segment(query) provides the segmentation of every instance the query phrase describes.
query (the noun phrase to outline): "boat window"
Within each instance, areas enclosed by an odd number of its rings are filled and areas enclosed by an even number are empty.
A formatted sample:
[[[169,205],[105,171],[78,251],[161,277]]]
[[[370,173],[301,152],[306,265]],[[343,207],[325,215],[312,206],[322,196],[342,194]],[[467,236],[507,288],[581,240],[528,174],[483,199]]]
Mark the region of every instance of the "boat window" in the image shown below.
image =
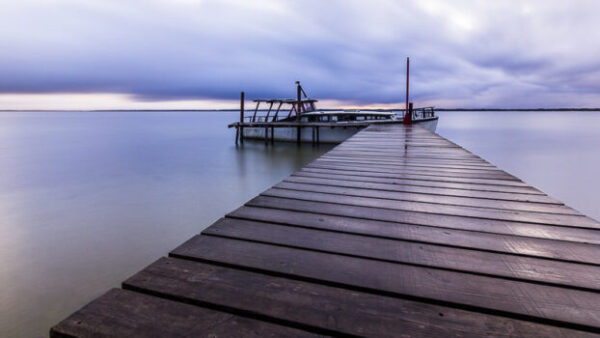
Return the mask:
[[[332,115],[331,117],[331,121],[338,121],[338,116],[336,115]]]
[[[365,120],[365,116],[357,116],[356,119],[358,121],[360,121]]]
[[[303,106],[304,111],[308,112],[313,111],[315,110],[313,105],[312,102],[305,102],[304,101]]]

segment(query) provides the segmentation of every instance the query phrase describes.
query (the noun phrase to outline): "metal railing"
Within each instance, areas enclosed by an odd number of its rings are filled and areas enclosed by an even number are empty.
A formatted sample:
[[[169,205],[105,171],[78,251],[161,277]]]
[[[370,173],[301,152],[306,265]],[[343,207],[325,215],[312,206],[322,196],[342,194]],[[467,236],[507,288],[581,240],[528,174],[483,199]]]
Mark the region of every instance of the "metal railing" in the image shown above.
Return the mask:
[[[412,111],[412,120],[418,120],[431,118],[435,117],[434,107],[424,107],[420,108],[414,108]]]

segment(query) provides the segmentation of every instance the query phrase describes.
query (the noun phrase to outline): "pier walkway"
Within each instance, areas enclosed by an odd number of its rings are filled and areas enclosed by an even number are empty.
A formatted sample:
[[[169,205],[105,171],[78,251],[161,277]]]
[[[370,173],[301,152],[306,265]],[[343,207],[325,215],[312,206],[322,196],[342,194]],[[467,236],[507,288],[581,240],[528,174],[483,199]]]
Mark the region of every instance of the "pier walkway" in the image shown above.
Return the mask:
[[[122,288],[109,291],[52,328],[51,336],[134,336],[263,337],[318,336],[527,336],[563,337],[596,336],[600,331],[600,224],[541,192],[446,139],[421,128],[395,124],[370,126],[218,221],[168,254],[122,283]]]

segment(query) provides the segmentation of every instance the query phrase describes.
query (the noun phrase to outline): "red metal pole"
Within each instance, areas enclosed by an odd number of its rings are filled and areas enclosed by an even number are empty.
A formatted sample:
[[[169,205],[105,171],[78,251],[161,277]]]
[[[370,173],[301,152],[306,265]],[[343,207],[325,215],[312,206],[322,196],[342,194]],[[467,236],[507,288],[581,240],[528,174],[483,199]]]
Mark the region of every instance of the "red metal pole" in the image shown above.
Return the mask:
[[[403,124],[411,124],[412,122],[412,115],[409,109],[409,63],[410,65],[409,57],[407,57],[406,64],[406,96],[405,111],[405,115],[403,120]]]

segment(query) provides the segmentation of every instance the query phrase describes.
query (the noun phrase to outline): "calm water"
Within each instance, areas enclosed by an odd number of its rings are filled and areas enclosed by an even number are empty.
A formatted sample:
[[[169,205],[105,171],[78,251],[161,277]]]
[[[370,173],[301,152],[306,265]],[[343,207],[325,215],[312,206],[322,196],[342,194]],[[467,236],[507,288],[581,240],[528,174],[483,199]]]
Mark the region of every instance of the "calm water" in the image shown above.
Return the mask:
[[[437,132],[521,179],[596,220],[600,220],[600,112],[439,112],[440,118]]]
[[[234,132],[224,126],[236,118],[237,113],[193,112],[55,112],[0,113],[0,337],[26,337],[46,335],[50,326],[169,251],[220,217],[291,173],[330,148],[282,144],[267,148],[261,143],[247,144],[242,150],[233,145]],[[600,165],[600,113],[508,112],[442,112],[437,132],[592,217],[600,219],[600,180],[596,174]]]
[[[243,150],[234,146],[234,131],[226,128],[227,123],[235,120],[238,114],[210,112],[32,112],[28,113],[0,113],[0,337],[27,337],[47,335],[49,327],[84,304],[163,255],[225,214],[285,177],[329,148],[285,144],[266,148],[263,143],[246,144]]]

